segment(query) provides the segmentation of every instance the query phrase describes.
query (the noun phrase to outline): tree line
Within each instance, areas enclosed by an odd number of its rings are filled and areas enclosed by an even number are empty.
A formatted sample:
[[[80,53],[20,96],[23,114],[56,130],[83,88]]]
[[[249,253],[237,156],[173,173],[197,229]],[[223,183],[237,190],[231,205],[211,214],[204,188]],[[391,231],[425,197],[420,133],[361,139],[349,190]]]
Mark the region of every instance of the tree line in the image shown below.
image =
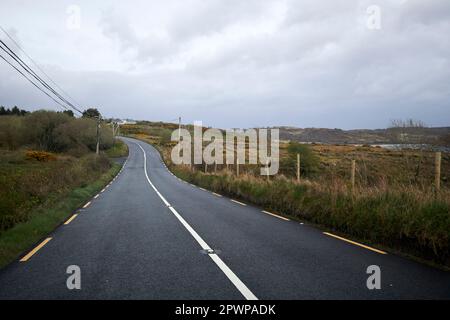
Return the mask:
[[[94,113],[91,111],[78,118],[73,116],[73,114],[65,111],[61,112],[42,110],[31,112],[9,114],[9,116],[0,117],[0,149],[15,150],[23,148],[53,152],[62,152],[71,154],[75,156],[80,156],[89,152],[95,151],[97,138],[97,119],[92,118],[92,115],[100,116],[100,113]],[[100,149],[106,149],[112,146],[113,141],[112,130],[105,124],[100,124]]]
[[[3,106],[0,106],[0,116],[9,115],[23,116],[28,113],[28,111],[21,109],[16,106],[10,109]]]

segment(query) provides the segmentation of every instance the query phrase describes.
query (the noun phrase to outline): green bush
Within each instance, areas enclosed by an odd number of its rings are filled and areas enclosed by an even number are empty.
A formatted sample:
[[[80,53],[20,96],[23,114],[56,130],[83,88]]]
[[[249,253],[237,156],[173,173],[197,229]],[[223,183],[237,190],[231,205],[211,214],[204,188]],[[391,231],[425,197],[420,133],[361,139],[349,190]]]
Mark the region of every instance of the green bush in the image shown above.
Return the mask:
[[[297,154],[300,154],[301,166],[300,164],[301,175],[308,177],[313,176],[317,172],[319,165],[319,158],[314,154],[309,145],[302,144],[295,142],[290,142],[287,149],[288,153],[288,157],[282,157],[280,163],[280,172],[288,176],[296,176],[297,164]]]
[[[59,195],[64,194],[75,188],[83,186],[97,179],[100,175],[108,170],[111,166],[108,158],[102,155],[98,157],[93,154],[89,154],[79,158],[66,157],[53,161],[45,162],[31,161],[27,161],[22,164],[13,163],[9,163],[5,161],[0,161],[0,232],[9,228],[20,222],[26,221],[31,210],[46,203],[46,202]]]
[[[23,146],[43,151],[56,152],[68,152],[73,155],[80,156],[96,149],[96,135],[97,125],[96,120],[88,118],[75,118],[65,113],[40,110],[21,116],[4,116],[0,117],[0,149],[15,150]],[[109,127],[103,125],[100,129],[100,149],[107,149],[111,147],[113,140],[112,133]]]

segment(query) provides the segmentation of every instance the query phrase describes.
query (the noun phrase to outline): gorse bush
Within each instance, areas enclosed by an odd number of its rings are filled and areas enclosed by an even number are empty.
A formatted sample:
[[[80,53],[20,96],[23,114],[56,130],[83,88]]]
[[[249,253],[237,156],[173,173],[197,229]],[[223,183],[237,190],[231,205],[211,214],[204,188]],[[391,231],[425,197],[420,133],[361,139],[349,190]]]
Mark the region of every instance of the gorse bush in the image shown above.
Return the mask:
[[[7,157],[2,156],[0,163],[0,233],[14,226],[15,224],[26,221],[35,208],[46,204],[54,199],[66,194],[75,188],[82,187],[89,183],[94,181],[111,167],[109,160],[103,154],[98,157],[91,153],[80,158],[75,158],[67,156],[61,156],[55,161],[36,161],[30,160],[19,163],[12,158],[9,162]],[[36,151],[24,153],[23,158],[30,155],[34,158],[42,159],[51,154]]]
[[[96,147],[96,120],[88,118],[75,118],[66,113],[47,111],[37,111],[21,116],[6,116],[0,117],[0,149],[16,150],[22,146],[26,146],[39,150],[53,152],[69,152],[75,155],[81,155],[89,151],[94,151]],[[100,149],[106,149],[111,147],[113,139],[111,129],[102,126],[100,130]]]
[[[35,159],[33,160],[35,160],[44,162],[56,160],[56,156],[53,154],[48,152],[40,151],[36,151],[28,150],[30,151],[26,151],[25,156],[27,160]]]

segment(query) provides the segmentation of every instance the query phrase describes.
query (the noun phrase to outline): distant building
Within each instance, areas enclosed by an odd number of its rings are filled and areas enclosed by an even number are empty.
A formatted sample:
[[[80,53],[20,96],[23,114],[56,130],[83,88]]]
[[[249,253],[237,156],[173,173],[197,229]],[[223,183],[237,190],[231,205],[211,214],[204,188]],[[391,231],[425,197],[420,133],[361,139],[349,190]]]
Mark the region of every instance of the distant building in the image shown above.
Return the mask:
[[[129,124],[136,124],[137,122],[133,120],[127,119],[123,119],[118,122],[120,125]]]

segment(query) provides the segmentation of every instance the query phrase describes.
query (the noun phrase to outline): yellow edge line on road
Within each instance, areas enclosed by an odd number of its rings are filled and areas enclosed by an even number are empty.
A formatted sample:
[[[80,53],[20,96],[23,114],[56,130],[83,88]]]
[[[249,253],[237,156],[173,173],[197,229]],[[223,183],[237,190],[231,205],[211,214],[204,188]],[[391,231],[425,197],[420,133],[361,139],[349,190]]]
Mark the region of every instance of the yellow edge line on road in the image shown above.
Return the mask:
[[[91,203],[91,201],[90,201],[84,205],[83,208],[87,208]]]
[[[74,214],[63,224],[66,225],[67,225],[78,216],[78,214]]]
[[[230,200],[233,202],[239,204],[243,206],[246,206],[246,204],[233,199]]]
[[[286,221],[290,221],[290,219],[277,215],[267,211],[263,210],[262,212],[267,214],[278,218]]]
[[[33,255],[52,239],[51,236],[43,241],[36,247],[25,256],[21,259],[20,258],[20,262],[25,262],[30,259]]]
[[[358,243],[333,234],[327,232],[323,232],[324,234],[335,238],[361,247],[378,253],[381,254],[386,255],[387,253],[383,251],[367,246],[363,244]]]

